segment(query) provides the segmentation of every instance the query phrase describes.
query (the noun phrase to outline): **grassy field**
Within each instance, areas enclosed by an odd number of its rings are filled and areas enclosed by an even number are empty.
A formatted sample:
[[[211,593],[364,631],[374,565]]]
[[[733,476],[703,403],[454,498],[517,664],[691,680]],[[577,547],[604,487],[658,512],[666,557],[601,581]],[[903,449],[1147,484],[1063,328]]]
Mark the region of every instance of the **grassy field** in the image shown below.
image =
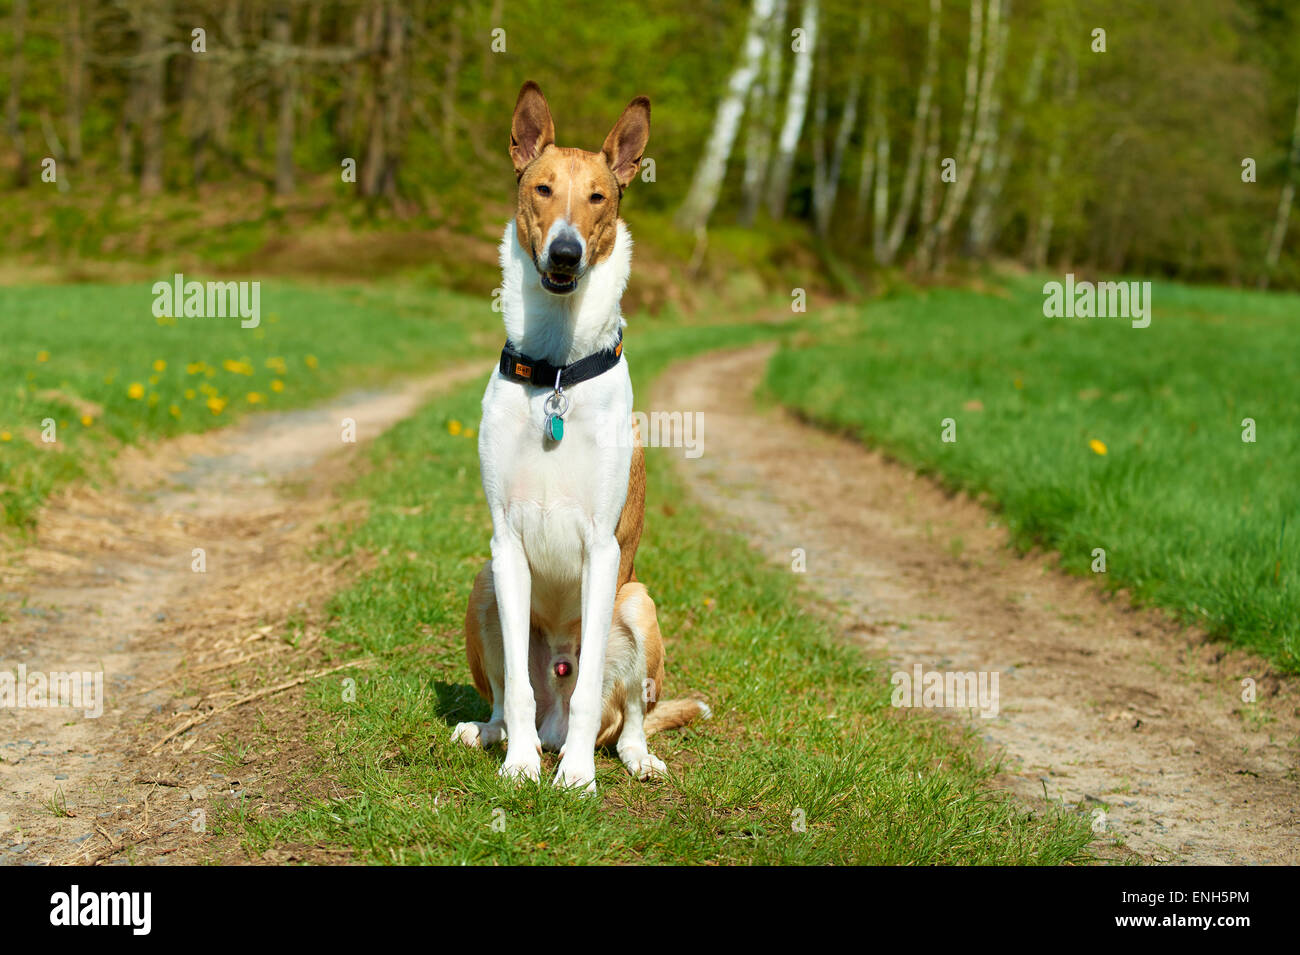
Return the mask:
[[[765,385],[776,399],[827,426],[843,429],[951,485],[992,498],[1020,544],[1054,548],[1069,571],[1092,574],[1096,548],[1105,549],[1105,582],[1265,655],[1287,670],[1300,671],[1300,423],[1300,296],[1154,285],[1152,324],[1137,330],[1125,319],[1044,318],[1042,280],[1022,279],[988,295],[954,290],[906,293],[842,313],[774,358]],[[952,418],[956,441],[943,441],[943,421]],[[1247,417],[1255,423],[1255,442],[1243,440]]]
[[[1085,861],[1091,836],[1084,817],[1065,810],[1030,813],[987,785],[996,768],[984,762],[976,739],[946,721],[904,714],[890,706],[888,676],[855,648],[838,642],[827,622],[803,610],[791,575],[768,566],[738,538],[709,529],[706,517],[687,502],[667,460],[650,451],[650,515],[636,566],[657,602],[669,654],[667,696],[698,692],[710,699],[716,718],[688,730],[651,739],[675,776],[647,785],[630,779],[611,752],[598,758],[599,799],[583,799],[550,787],[556,757],[545,758],[542,785],[513,786],[497,778],[501,752],[471,751],[448,740],[460,720],[487,718],[488,708],[471,687],[460,628],[470,583],[487,556],[490,527],[480,487],[475,439],[482,385],[477,383],[431,405],[378,440],[371,450],[375,469],[351,490],[371,503],[367,521],[336,544],[376,554],[376,567],[332,602],[334,657],[373,657],[373,666],[359,673],[355,703],[343,700],[337,679],[322,680],[311,688],[321,754],[292,798],[299,808],[286,817],[253,821],[227,817],[254,856],[271,846],[294,844],[349,848],[359,861],[387,863],[690,863],[1037,863]],[[638,323],[627,351],[641,395],[670,358],[772,334],[773,328],[647,329]],[[338,798],[320,796],[322,778]]]
[[[91,474],[113,450],[126,444],[224,425],[250,411],[305,405],[348,386],[373,384],[399,373],[433,368],[451,356],[464,358],[475,327],[492,314],[484,301],[401,285],[323,288],[268,282],[261,289],[261,325],[245,329],[236,318],[154,318],[150,284],[0,287],[4,345],[0,353],[0,531],[29,525],[43,498],[60,483]],[[55,421],[54,442],[41,440],[46,418]],[[430,317],[437,317],[438,336],[431,335]]]

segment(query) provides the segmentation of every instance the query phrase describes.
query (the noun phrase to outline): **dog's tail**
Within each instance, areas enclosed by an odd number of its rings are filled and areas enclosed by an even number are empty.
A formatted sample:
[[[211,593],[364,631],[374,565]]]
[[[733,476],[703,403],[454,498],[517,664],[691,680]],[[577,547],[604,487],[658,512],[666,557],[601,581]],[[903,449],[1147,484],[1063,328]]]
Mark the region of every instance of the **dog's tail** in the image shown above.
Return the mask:
[[[674,699],[657,702],[653,710],[646,714],[644,724],[646,735],[682,727],[698,719],[709,719],[712,715],[711,708],[704,702],[692,699]]]

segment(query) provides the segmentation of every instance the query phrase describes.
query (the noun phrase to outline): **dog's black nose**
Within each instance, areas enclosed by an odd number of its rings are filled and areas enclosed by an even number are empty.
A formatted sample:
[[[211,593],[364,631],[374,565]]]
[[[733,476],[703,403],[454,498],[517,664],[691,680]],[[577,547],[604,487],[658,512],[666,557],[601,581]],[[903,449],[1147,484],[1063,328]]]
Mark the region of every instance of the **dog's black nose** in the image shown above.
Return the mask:
[[[580,243],[574,238],[567,236],[560,236],[553,241],[550,247],[548,257],[548,264],[552,269],[572,272],[576,271],[581,259],[582,251]]]

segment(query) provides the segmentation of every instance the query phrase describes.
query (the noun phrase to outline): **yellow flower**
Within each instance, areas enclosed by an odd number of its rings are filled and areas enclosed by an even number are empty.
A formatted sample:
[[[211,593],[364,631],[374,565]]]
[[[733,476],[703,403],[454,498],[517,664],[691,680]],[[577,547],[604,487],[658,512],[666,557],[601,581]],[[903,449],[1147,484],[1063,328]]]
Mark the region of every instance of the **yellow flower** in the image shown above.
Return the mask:
[[[50,356],[48,351],[43,350],[38,353],[37,357],[37,361],[41,363],[47,362]]]
[[[242,374],[246,376],[250,376],[254,374],[254,370],[251,364],[242,360],[237,361],[228,359],[223,362],[224,369],[232,373]]]
[[[188,400],[192,400],[196,397],[196,393],[194,389],[186,389],[184,393],[184,397]]]
[[[206,364],[201,361],[197,362],[186,364],[186,373],[192,375],[204,372],[206,368]]]
[[[1107,454],[1107,447],[1101,440],[1093,439],[1089,441],[1089,446],[1094,453],[1103,456]]]
[[[144,395],[144,388],[142,384],[135,382],[130,385],[128,389],[127,394],[130,399],[137,400],[141,399]]]
[[[208,398],[206,405],[214,415],[220,415],[227,403],[227,400],[216,396]]]
[[[263,401],[263,395],[256,392],[249,392],[246,396],[247,402],[254,405]]]
[[[0,432],[0,441],[7,442],[12,441],[12,436],[11,432],[5,430]]]
[[[287,365],[283,357],[272,357],[267,360],[265,364],[267,368],[275,372],[279,375],[283,375],[287,374]]]
[[[179,406],[173,403],[169,407],[169,413],[174,417],[179,418],[181,414],[181,410]]]
[[[476,434],[475,429],[471,428],[467,428],[464,432],[464,436],[468,438],[474,438]]]
[[[158,375],[150,375],[148,381],[150,385],[157,385],[160,379]]]
[[[84,427],[89,427],[93,425],[94,420],[92,416],[88,414],[82,415],[80,419],[81,423]]]
[[[272,381],[270,386],[272,391],[279,393],[284,390],[284,383],[279,378]]]
[[[197,389],[204,394],[210,396],[214,396],[218,393],[216,388],[205,382]]]
[[[156,372],[161,372],[165,370],[167,365],[166,360],[158,359],[153,362],[152,368]]]
[[[462,431],[462,423],[454,419],[449,421],[447,427],[449,434],[454,435],[452,436],[459,435]]]
[[[318,361],[316,356],[308,354],[304,359],[305,363],[309,368],[316,369],[318,366]]]

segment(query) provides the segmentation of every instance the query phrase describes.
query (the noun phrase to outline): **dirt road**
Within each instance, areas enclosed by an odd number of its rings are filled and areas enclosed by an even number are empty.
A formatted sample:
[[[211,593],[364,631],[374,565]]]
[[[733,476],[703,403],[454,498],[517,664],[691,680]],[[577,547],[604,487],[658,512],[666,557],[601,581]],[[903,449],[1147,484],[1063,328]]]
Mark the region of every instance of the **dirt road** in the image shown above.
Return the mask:
[[[343,519],[329,491],[356,467],[357,449],[415,409],[435,391],[484,373],[482,363],[422,379],[392,391],[351,394],[310,410],[257,415],[232,428],[122,453],[102,493],[82,486],[55,497],[41,514],[37,541],[0,565],[0,607],[10,619],[0,624],[0,663],[12,671],[103,673],[104,706],[97,719],[71,709],[0,707],[0,864],[79,862],[193,862],[214,857],[204,815],[214,796],[246,793],[259,782],[244,775],[242,753],[223,753],[222,721],[256,718],[245,697],[270,698],[277,686],[308,674],[320,603],[339,586],[347,566],[310,559],[306,551],[322,518]],[[285,620],[295,620],[296,646],[279,640]],[[343,440],[343,418],[356,421],[356,443]],[[241,667],[256,669],[256,680],[235,677]],[[198,720],[204,733],[175,734]]]
[[[1133,611],[1123,598],[1105,598],[1092,582],[1064,576],[1041,556],[1016,557],[991,513],[849,440],[827,435],[779,411],[760,411],[749,397],[760,380],[769,346],[684,361],[661,378],[650,409],[704,412],[704,454],[678,462],[692,489],[777,563],[791,568],[796,547],[807,552],[803,583],[835,606],[845,634],[905,669],[999,672],[999,715],[969,719],[991,749],[1005,751],[1003,784],[1030,801],[1046,798],[1090,809],[1099,838],[1153,861],[1187,863],[1300,863],[1300,791],[1295,770],[1300,728],[1300,697],[1295,679],[1279,678],[1263,661],[1171,624],[1158,613]],[[1256,680],[1257,702],[1242,702],[1242,679]]]

